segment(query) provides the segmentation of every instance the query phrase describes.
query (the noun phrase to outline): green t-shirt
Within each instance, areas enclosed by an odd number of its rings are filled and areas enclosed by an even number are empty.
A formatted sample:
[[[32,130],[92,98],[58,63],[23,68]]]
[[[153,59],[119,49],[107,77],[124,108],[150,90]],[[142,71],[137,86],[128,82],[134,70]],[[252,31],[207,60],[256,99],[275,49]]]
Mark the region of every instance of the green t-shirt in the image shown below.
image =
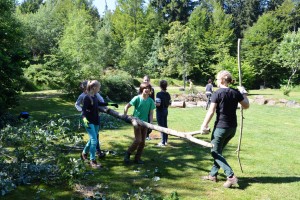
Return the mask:
[[[143,121],[148,122],[148,116],[150,111],[155,109],[155,104],[152,98],[148,97],[147,99],[143,99],[141,95],[137,95],[139,96],[135,96],[129,103],[136,108],[134,108],[133,116],[138,118]]]

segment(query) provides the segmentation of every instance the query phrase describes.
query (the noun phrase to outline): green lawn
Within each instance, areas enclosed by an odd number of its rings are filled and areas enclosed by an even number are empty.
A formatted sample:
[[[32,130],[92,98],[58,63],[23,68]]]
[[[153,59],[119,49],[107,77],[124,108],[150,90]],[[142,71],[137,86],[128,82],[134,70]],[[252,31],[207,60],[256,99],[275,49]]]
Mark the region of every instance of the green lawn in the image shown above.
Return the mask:
[[[237,147],[239,130],[223,153],[234,170],[240,181],[239,186],[231,189],[226,189],[222,186],[226,178],[220,170],[219,183],[208,182],[200,180],[200,176],[205,175],[209,172],[212,162],[210,155],[210,150],[188,141],[171,136],[167,147],[161,148],[154,146],[159,142],[159,138],[147,141],[143,156],[146,165],[123,165],[123,153],[131,143],[133,139],[133,128],[129,125],[125,125],[116,130],[101,130],[100,136],[103,149],[116,151],[116,155],[109,154],[101,162],[104,168],[99,171],[88,169],[92,171],[81,184],[88,186],[98,185],[100,192],[110,199],[120,199],[127,193],[150,187],[152,193],[164,198],[170,197],[171,193],[176,191],[181,199],[222,199],[226,200],[239,199],[300,199],[300,151],[299,144],[300,138],[299,131],[300,127],[299,123],[300,109],[252,104],[249,110],[244,110],[244,129],[240,156],[244,172],[240,171],[235,151]],[[60,94],[52,91],[41,93],[25,93],[22,98],[22,105],[15,109],[14,112],[29,111],[33,118],[42,119],[52,114],[70,115],[77,114],[73,103],[61,99]],[[169,128],[184,132],[188,132],[198,130],[207,110],[202,108],[169,108]],[[22,186],[11,194],[0,198],[7,199],[34,199],[35,186]],[[45,186],[47,190],[52,192],[55,199],[71,199],[75,192],[65,190],[60,186],[54,188]],[[276,98],[282,98],[280,92],[271,90],[250,91],[250,94],[270,95]],[[158,167],[160,180],[154,181],[154,170]],[[292,92],[289,98],[294,98],[299,100],[300,92]],[[195,137],[208,141],[210,140],[210,135],[199,135]],[[79,157],[79,151],[67,156]],[[175,93],[178,88],[170,89],[170,93]],[[122,112],[124,104],[116,110]],[[152,135],[160,135],[156,131]],[[45,200],[51,197],[44,196]],[[238,117],[241,112],[237,111]]]

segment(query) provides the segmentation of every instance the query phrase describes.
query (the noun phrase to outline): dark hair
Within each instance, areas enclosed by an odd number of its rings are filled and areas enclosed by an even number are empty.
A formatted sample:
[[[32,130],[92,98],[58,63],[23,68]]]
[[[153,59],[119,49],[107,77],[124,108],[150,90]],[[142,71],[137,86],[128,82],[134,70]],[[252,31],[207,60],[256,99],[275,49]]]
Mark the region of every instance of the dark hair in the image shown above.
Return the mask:
[[[140,94],[142,94],[144,89],[147,88],[149,88],[151,91],[151,85],[148,83],[144,82],[140,84],[139,93]]]
[[[161,80],[160,82],[160,86],[162,90],[167,90],[167,88],[168,84],[166,80]]]
[[[82,90],[86,90],[88,82],[89,81],[85,80],[80,83],[80,87]]]
[[[208,83],[212,83],[212,80],[210,79],[208,79]]]

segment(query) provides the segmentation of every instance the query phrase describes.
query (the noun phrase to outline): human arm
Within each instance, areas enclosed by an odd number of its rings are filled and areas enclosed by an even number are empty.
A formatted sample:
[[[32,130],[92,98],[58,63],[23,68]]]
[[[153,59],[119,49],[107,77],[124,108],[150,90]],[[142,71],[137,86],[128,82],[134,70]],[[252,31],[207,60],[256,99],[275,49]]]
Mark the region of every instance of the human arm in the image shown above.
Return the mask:
[[[247,97],[248,93],[244,87],[242,86],[238,86],[237,88],[242,95],[243,96],[243,100],[239,102],[241,105],[243,109],[248,109],[250,105],[249,102],[248,98]]]
[[[118,104],[114,103],[100,102],[98,102],[98,106],[102,107],[103,106],[113,106],[117,108],[118,108]]]
[[[75,109],[76,107],[77,111],[82,112],[82,108],[80,104],[81,104],[83,100],[83,96],[81,94],[76,101],[75,104]]]
[[[98,106],[102,107],[107,106],[115,106],[113,107],[118,108],[118,104],[111,102],[108,103],[104,101],[103,97],[98,93],[96,94],[98,101]]]
[[[125,105],[124,110],[124,115],[127,115],[128,110],[132,105],[129,103]]]
[[[238,103],[242,104],[241,105],[243,109],[248,109],[250,106],[249,101],[247,97],[247,94],[243,94],[244,99]]]
[[[153,122],[153,110],[150,110],[149,115],[149,123],[152,124]]]
[[[209,130],[209,124],[211,120],[214,115],[215,111],[216,111],[217,103],[213,103],[213,101],[210,105],[209,110],[207,112],[203,122],[201,126],[201,131],[205,131]]]
[[[79,106],[77,102],[75,102],[75,107],[77,110],[77,111],[81,112],[82,110],[81,105],[80,107],[80,103]]]

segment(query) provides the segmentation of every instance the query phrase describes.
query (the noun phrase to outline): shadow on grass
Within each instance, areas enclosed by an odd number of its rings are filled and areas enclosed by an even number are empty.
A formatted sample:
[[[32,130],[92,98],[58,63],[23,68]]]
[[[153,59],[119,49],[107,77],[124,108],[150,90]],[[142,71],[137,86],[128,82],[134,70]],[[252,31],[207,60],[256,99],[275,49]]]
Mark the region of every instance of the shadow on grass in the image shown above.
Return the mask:
[[[249,93],[248,96],[262,95],[266,95],[271,96],[274,94],[254,94],[256,93],[252,94],[254,93]]]
[[[278,184],[287,183],[300,182],[300,177],[293,176],[291,177],[273,177],[267,176],[265,177],[243,177],[239,178],[239,185],[238,189],[246,189],[246,188],[251,186],[252,183],[256,183],[267,184],[265,183]]]
[[[134,162],[135,151],[131,156],[131,161],[128,165],[123,163],[124,153],[133,141],[133,137],[125,136],[127,141],[121,144],[116,141],[109,142],[113,149],[103,149],[118,152],[114,155],[108,154],[105,159],[99,160],[104,168],[101,170],[96,172],[91,180],[83,181],[88,185],[96,183],[109,186],[105,193],[111,195],[115,195],[119,197],[136,189],[149,187],[153,189],[156,195],[162,195],[160,190],[163,189],[159,187],[160,183],[155,180],[155,176],[168,182],[182,181],[188,176],[192,176],[195,172],[199,172],[199,177],[205,171],[207,171],[207,166],[200,163],[207,162],[207,160],[211,160],[208,148],[203,148],[196,144],[191,143],[182,139],[174,138],[169,138],[169,145],[166,147],[156,147],[157,143],[153,144],[154,141],[146,141],[146,146],[142,155],[142,159],[146,163],[142,165],[136,164]],[[192,191],[200,188],[195,188],[197,184],[185,184],[185,186],[188,191]],[[177,190],[179,189],[171,185],[169,186],[169,190]]]

